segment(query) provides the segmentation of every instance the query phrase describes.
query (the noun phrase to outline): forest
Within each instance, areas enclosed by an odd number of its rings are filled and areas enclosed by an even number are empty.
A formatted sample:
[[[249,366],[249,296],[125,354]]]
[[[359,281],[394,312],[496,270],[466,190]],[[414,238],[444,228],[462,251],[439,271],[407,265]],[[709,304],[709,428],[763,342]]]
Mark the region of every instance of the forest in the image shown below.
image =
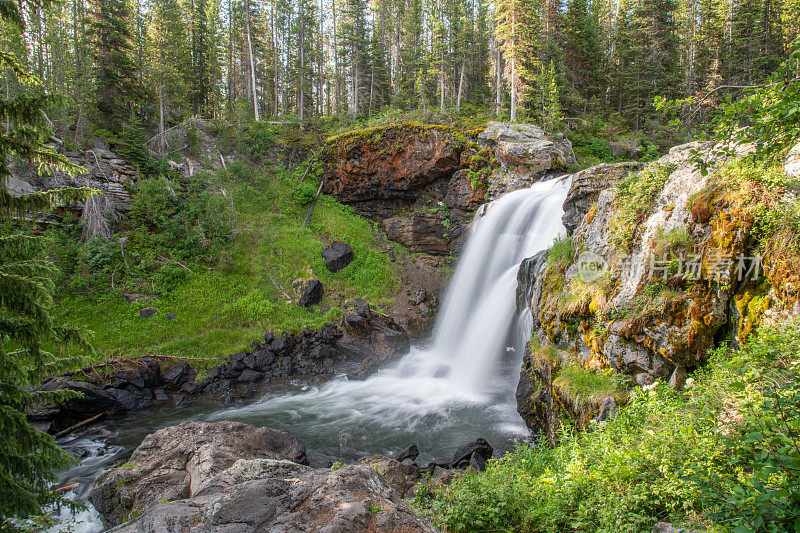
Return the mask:
[[[22,86],[9,69],[3,74],[6,97],[31,90],[65,95],[65,105],[50,110],[49,117],[57,131],[70,131],[64,137],[78,143],[95,134],[111,134],[123,144],[137,145],[147,138],[164,150],[164,130],[192,116],[229,120],[241,126],[253,120],[297,120],[302,123],[327,117],[347,123],[388,112],[440,113],[444,117],[477,112],[541,123],[554,132],[563,124],[579,127],[596,118],[673,141],[670,123],[652,107],[655,96],[673,99],[704,95],[699,109],[691,110],[694,125],[704,124],[725,100],[739,96],[742,89],[762,82],[779,65],[800,28],[800,2],[793,0],[468,0],[178,0],[67,0],[47,3],[25,2],[21,13],[28,31],[4,21],[0,41],[42,84]]]

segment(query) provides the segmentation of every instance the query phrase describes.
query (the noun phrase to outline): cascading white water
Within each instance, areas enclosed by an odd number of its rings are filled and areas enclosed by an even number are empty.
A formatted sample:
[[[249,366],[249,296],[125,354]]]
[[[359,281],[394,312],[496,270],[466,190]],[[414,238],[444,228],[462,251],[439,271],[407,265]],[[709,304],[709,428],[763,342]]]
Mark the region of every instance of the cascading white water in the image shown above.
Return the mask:
[[[399,361],[363,381],[336,379],[305,393],[263,398],[260,402],[236,409],[226,409],[211,415],[212,419],[236,419],[253,422],[289,413],[296,423],[284,424],[296,429],[297,423],[313,421],[314,431],[334,435],[357,428],[389,427],[416,433],[418,429],[434,426],[444,430],[454,424],[463,424],[468,417],[458,420],[448,416],[455,411],[482,405],[498,409],[505,399],[499,420],[518,425],[519,420],[508,403],[509,393],[514,391],[512,377],[502,375],[504,368],[518,372],[521,354],[519,349],[524,342],[518,332],[529,330],[517,317],[515,302],[516,274],[522,260],[548,247],[564,231],[561,221],[562,205],[569,187],[568,180],[561,179],[536,184],[530,188],[503,195],[477,216],[446,294],[429,347],[414,349]],[[508,365],[508,357],[513,357],[515,365]]]

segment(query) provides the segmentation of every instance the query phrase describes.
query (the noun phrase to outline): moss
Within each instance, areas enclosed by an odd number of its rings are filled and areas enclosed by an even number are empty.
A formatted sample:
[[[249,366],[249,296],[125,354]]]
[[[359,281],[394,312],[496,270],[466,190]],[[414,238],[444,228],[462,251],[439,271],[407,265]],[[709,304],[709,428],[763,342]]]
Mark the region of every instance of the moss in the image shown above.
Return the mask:
[[[331,137],[327,140],[323,148],[323,158],[341,158],[345,152],[357,144],[366,147],[377,147],[382,145],[387,135],[395,133],[412,134],[426,134],[431,131],[437,131],[451,135],[453,141],[461,143],[465,140],[463,134],[448,126],[413,123],[405,123],[401,124],[392,124],[348,132]]]
[[[769,285],[765,283],[754,289],[749,289],[740,294],[734,295],[733,300],[739,316],[736,335],[739,342],[744,342],[747,338],[759,324],[764,312],[770,308],[772,303],[768,294],[769,290]]]
[[[627,252],[631,251],[638,230],[652,211],[654,202],[670,175],[676,167],[671,164],[664,165],[658,164],[653,164],[640,171],[628,174],[617,183],[615,201],[616,209],[610,223],[610,241],[617,247]]]

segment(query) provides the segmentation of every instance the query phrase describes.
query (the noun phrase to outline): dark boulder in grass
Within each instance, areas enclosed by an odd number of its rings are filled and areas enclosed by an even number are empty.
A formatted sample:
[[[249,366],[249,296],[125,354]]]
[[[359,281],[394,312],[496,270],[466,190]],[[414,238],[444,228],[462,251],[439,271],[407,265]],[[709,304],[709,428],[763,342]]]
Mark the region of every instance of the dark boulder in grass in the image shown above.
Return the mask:
[[[354,254],[353,250],[348,244],[341,242],[334,242],[326,246],[322,251],[322,256],[325,262],[326,266],[331,272],[335,273],[340,271],[350,264],[354,258]]]
[[[322,284],[318,279],[314,279],[301,283],[299,288],[300,296],[298,303],[301,307],[305,307],[307,308],[317,304],[323,299],[324,293],[324,289]]]
[[[160,310],[156,307],[145,307],[147,308],[142,308],[139,312],[139,316],[142,318],[150,318],[158,312]]]

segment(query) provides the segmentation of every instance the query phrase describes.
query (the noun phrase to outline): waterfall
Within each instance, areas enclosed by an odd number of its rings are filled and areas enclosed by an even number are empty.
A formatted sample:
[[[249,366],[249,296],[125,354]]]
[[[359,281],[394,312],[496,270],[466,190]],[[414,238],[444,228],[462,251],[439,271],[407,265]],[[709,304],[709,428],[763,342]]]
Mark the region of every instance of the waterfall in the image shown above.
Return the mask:
[[[531,333],[530,311],[516,312],[517,271],[522,260],[550,246],[565,231],[561,223],[562,207],[569,187],[569,179],[557,179],[503,195],[477,212],[467,241],[445,295],[429,346],[413,348],[410,353],[365,380],[356,381],[341,377],[299,393],[270,394],[247,406],[210,410],[211,403],[197,402],[187,407],[140,413],[112,429],[118,443],[137,443],[151,431],[186,420],[232,420],[289,431],[307,445],[310,459],[318,464],[339,460],[354,460],[377,453],[391,455],[412,442],[421,450],[420,459],[447,459],[457,446],[479,435],[489,439],[498,451],[510,448],[509,440],[527,431],[516,411],[513,395],[519,371],[523,347]],[[79,438],[61,442],[65,449],[88,455],[83,464],[58,473],[62,484],[79,481],[82,488],[73,495],[83,501],[94,477],[114,462],[120,449],[106,448],[106,438],[90,439]],[[75,514],[64,508],[58,524],[48,532],[76,531],[87,533],[104,530],[99,515],[90,504],[84,511]]]
[[[334,436],[347,440],[347,447],[357,449],[359,442],[370,442],[363,450],[392,449],[404,438],[452,447],[449,441],[477,431],[494,432],[486,424],[512,425],[517,434],[524,431],[512,401],[524,344],[530,334],[530,314],[517,316],[515,297],[517,271],[522,260],[548,247],[564,230],[561,222],[562,208],[569,186],[569,179],[556,179],[503,195],[476,214],[467,242],[446,292],[430,345],[414,349],[398,361],[364,380],[352,380],[342,377],[302,393],[270,396],[248,406],[223,409],[209,416],[211,420],[234,419],[253,424],[286,428],[308,444],[316,439],[323,447]]]

